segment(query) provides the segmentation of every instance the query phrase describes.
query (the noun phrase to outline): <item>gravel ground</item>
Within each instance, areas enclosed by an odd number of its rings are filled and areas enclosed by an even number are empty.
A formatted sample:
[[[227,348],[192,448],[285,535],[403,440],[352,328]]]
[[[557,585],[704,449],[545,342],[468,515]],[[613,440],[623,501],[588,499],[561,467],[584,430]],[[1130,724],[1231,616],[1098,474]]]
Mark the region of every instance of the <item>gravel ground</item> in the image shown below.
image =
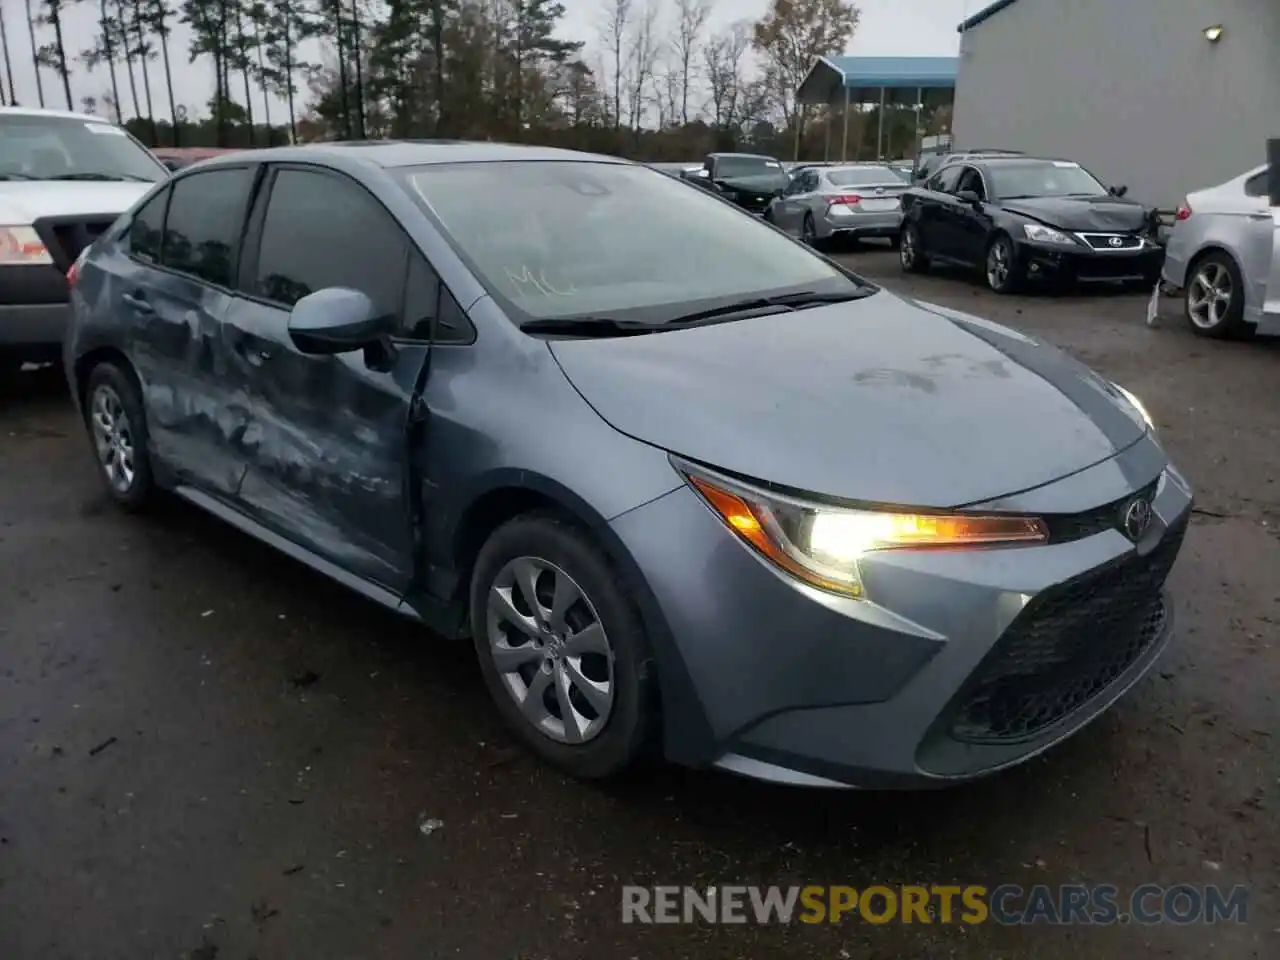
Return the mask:
[[[903,278],[889,252],[849,253],[854,266],[900,292],[988,316],[1060,344],[1144,398],[1172,455],[1197,487],[1198,512],[1173,576],[1179,633],[1160,667],[1110,714],[1044,759],[972,786],[918,795],[796,792],[663,767],[604,788],[570,782],[524,756],[498,727],[467,649],[442,644],[193,510],[172,504],[146,520],[119,515],[101,495],[82,433],[54,377],[28,373],[0,399],[0,957],[237,960],[281,958],[636,958],[1145,957],[1232,958],[1280,956],[1280,726],[1278,722],[1280,586],[1280,417],[1276,404],[1278,345],[1205,343],[1187,333],[1173,300],[1154,330],[1143,325],[1143,296],[993,298],[962,277]],[[817,926],[626,926],[620,923],[620,885],[737,883],[975,883],[1245,884],[1252,888],[1248,923],[1205,926],[1030,927],[844,924]]]

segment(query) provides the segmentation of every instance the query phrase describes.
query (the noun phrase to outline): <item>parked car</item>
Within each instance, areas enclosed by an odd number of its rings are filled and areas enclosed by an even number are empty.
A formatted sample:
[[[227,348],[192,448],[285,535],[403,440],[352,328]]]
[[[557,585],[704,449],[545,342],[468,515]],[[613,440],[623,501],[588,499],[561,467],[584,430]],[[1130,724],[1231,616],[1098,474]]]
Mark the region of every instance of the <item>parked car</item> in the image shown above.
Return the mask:
[[[686,174],[687,179],[719,194],[724,199],[758,216],[762,216],[770,201],[785,190],[791,180],[780,161],[768,156],[740,153],[714,153],[707,156],[701,169]]]
[[[904,220],[900,252],[902,265],[907,272],[922,272],[935,263],[980,269],[993,292],[1006,293],[1018,291],[1029,280],[1052,280],[1071,283],[1126,282],[1154,285],[1160,275],[1164,252],[1158,238],[1159,216],[1156,210],[1124,197],[1124,186],[1109,188],[1073,160],[986,156],[954,162],[942,168],[922,186],[909,189],[902,198]]]
[[[1163,276],[1167,284],[1183,292],[1186,317],[1193,333],[1212,338],[1244,337],[1255,333],[1280,334],[1280,211],[1269,203],[1268,179],[1269,167],[1265,164],[1220,185],[1189,194],[1180,208],[1166,251]]]
[[[371,599],[453,638],[470,637],[499,714],[541,756],[578,777],[617,773],[652,747],[677,762],[797,785],[933,786],[986,774],[1039,754],[1100,714],[1153,666],[1172,630],[1162,585],[1183,541],[1192,498],[1136,398],[1054,348],[971,315],[894,296],[713,196],[620,159],[514,145],[390,143],[271,149],[209,160],[156,188],[71,270],[74,315],[65,367],[107,494],[126,509],[143,508],[158,489],[167,489]]]
[[[902,220],[901,195],[909,186],[886,165],[850,165],[803,169],[794,176],[785,191],[766,208],[765,219],[789,233],[797,234],[807,243],[814,245],[841,239],[885,238],[897,245]]]
[[[23,363],[57,360],[67,316],[67,289],[63,273],[84,248],[168,172],[125,129],[94,116],[54,110],[0,107],[0,339],[0,379],[16,371]]]

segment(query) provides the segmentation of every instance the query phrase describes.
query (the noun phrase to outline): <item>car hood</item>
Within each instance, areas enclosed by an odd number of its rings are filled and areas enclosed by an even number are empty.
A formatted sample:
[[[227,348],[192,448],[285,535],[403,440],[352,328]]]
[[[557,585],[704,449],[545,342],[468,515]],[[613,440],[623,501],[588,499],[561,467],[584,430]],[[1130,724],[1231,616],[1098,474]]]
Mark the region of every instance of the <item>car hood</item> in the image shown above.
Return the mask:
[[[1007,210],[1053,227],[1071,231],[1138,232],[1149,224],[1150,211],[1141,204],[1115,197],[1107,196],[1094,198],[1076,198],[1054,197],[1009,200],[1002,205]]]
[[[29,224],[42,217],[82,214],[117,214],[125,212],[155,184],[130,181],[119,182],[83,181],[0,181],[0,222],[7,224]]]
[[[790,181],[785,174],[766,174],[740,177],[717,178],[716,182],[724,187],[745,192],[750,192],[762,194],[770,194],[783,190]]]
[[[953,508],[1016,493],[1063,477],[1110,458],[1143,437],[1145,422],[1109,382],[1057,349],[978,318],[881,292],[859,301],[636,337],[552,341],[549,346],[568,378],[605,421],[624,434],[722,470],[802,491],[852,500]]]

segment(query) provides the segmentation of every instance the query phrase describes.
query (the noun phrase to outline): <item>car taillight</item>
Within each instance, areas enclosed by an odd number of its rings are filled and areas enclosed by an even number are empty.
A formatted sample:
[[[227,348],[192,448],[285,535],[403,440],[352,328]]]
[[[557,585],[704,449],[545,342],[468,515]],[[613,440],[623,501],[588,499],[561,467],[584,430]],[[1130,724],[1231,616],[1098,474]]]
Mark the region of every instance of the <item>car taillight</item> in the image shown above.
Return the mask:
[[[862,196],[855,194],[849,195],[839,195],[828,198],[829,205],[836,205],[840,204],[851,205],[856,205],[861,204]]]
[[[1185,200],[1176,210],[1176,221],[1183,221],[1187,220],[1191,217],[1193,212],[1188,201]]]
[[[66,274],[66,281],[69,288],[73,288],[76,284],[81,267],[86,258],[89,251],[87,246],[80,254],[75,261],[69,268]]]

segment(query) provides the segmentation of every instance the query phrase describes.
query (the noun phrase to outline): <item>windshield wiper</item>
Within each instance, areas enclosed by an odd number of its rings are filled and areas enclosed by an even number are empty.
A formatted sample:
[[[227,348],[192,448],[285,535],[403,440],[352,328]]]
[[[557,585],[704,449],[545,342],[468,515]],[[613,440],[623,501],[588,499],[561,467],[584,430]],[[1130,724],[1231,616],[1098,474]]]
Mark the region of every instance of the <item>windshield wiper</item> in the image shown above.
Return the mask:
[[[21,173],[5,172],[7,173],[0,173],[0,181],[19,180],[27,181],[36,179],[35,177]]]
[[[821,293],[809,291],[765,297],[754,297],[712,308],[693,312],[675,317],[666,326],[670,328],[687,326],[736,314],[778,307],[792,309],[857,300],[874,293],[877,288],[869,287],[850,292],[834,293]]]
[[[143,177],[125,174],[113,174],[90,172],[79,172],[39,178],[50,181],[110,181],[115,182],[122,181],[145,182],[152,182]]]
[[[579,317],[577,318],[546,318],[529,320],[519,325],[520,330],[533,334],[564,334],[581,337],[616,337],[638,335],[654,332],[667,328],[667,324],[625,320],[603,317]]]

